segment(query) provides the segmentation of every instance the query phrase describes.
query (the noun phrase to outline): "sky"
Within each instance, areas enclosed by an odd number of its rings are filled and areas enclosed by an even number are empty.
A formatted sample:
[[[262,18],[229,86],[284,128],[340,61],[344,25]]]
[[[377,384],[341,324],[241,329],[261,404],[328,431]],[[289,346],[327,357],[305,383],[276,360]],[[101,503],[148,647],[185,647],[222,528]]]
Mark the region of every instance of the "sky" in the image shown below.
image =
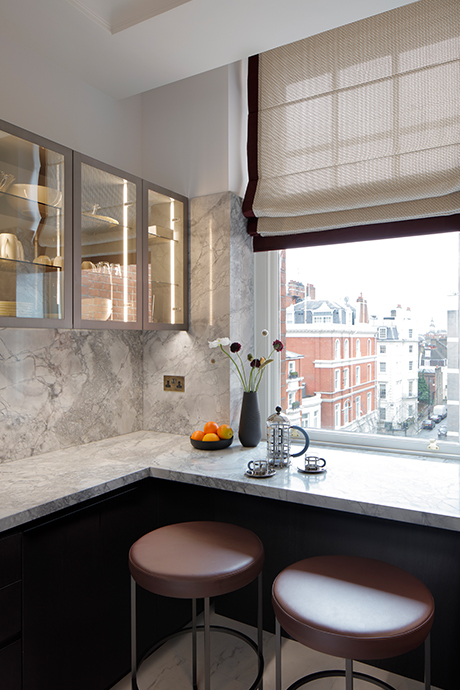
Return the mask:
[[[369,315],[376,315],[379,319],[390,315],[391,310],[401,305],[404,312],[410,306],[415,329],[419,334],[427,332],[433,318],[436,329],[447,330],[447,311],[458,298],[451,296],[459,292],[458,270],[459,266],[459,232],[386,240],[287,250],[287,280],[293,279],[316,286],[316,298],[342,302],[347,295],[351,306],[356,306],[356,300],[361,293],[368,303]]]

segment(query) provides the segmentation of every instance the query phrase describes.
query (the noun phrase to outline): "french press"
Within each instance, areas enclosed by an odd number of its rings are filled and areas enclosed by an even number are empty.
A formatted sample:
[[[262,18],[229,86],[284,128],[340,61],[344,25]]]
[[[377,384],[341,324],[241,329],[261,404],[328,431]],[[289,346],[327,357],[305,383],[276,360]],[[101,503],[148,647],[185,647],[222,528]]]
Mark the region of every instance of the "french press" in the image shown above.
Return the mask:
[[[291,426],[288,417],[281,413],[281,407],[277,406],[275,413],[268,417],[267,422],[267,459],[271,468],[278,467],[286,467],[290,465],[290,457],[296,457],[302,455],[308,449],[309,443],[309,439],[308,435],[304,429],[298,426]],[[299,432],[304,436],[305,440],[304,446],[299,452],[290,454],[291,433],[294,429]]]

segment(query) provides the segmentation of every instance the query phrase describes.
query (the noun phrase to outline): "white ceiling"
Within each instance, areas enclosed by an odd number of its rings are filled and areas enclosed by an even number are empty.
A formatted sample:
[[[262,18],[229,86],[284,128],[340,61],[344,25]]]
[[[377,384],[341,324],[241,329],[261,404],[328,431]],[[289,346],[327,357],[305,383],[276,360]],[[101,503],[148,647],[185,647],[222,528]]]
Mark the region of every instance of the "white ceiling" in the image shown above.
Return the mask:
[[[259,52],[409,3],[414,0],[0,0],[0,46],[2,33],[25,45],[29,49],[101,91],[117,99],[124,98],[237,61]]]

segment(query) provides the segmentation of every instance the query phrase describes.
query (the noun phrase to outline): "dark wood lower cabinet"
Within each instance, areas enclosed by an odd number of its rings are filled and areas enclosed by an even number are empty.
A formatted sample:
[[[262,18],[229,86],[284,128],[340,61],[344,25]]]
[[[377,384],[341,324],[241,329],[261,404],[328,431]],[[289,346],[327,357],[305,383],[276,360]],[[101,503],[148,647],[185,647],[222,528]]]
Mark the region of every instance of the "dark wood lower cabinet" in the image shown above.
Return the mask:
[[[35,522],[23,530],[22,611],[22,632],[14,632],[18,618],[12,609],[8,614],[16,623],[6,626],[18,639],[6,639],[0,649],[0,689],[8,690],[107,690],[130,670],[130,581],[127,561],[130,545],[146,532],[168,523],[188,520],[211,519],[233,522],[257,532],[264,544],[266,553],[264,572],[264,628],[273,631],[274,621],[270,598],[272,580],[281,569],[299,559],[322,554],[350,554],[382,559],[406,569],[422,579],[433,593],[436,605],[435,621],[432,633],[432,684],[445,690],[458,690],[458,675],[455,661],[460,639],[457,621],[460,617],[460,533],[297,504],[157,479],[146,479],[130,487]],[[140,655],[162,637],[180,627],[190,619],[189,601],[160,598],[138,588],[138,647]],[[217,612],[255,625],[255,592],[249,587],[216,600]],[[409,655],[376,663],[393,672],[421,680],[422,655],[419,649]],[[14,536],[13,541],[3,543],[16,549],[15,568],[0,583],[18,596],[18,547],[21,535]],[[21,680],[21,653],[23,660]]]

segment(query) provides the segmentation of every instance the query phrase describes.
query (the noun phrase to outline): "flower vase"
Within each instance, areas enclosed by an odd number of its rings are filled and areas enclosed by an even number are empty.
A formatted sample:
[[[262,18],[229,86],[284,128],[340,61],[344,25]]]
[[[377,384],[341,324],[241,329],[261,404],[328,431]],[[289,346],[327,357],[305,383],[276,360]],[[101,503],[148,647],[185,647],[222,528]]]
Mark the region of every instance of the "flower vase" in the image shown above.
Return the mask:
[[[257,391],[243,392],[243,397],[240,416],[240,420],[238,434],[241,445],[245,447],[256,447],[261,439],[261,423]]]

